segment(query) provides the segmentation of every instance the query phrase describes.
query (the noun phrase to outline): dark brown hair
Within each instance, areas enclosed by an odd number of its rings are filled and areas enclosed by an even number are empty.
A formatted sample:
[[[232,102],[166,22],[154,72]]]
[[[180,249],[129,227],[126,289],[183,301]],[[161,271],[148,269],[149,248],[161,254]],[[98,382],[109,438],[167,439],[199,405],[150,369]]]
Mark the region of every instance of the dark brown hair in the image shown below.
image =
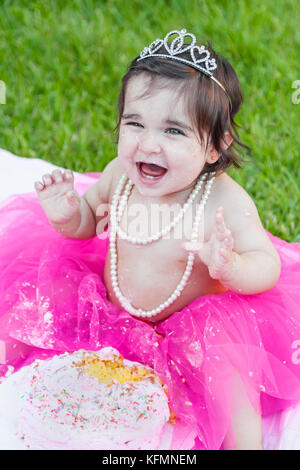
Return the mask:
[[[115,129],[118,137],[121,119],[124,109],[126,91],[129,80],[133,77],[142,74],[147,74],[150,78],[149,86],[143,96],[151,94],[153,88],[174,88],[186,101],[187,109],[202,142],[204,142],[203,131],[207,131],[207,134],[219,155],[219,159],[214,164],[206,164],[202,173],[225,171],[233,164],[236,168],[241,168],[241,163],[245,161],[239,153],[240,149],[235,147],[240,146],[251,152],[250,148],[241,142],[236,128],[239,127],[233,119],[242,104],[242,93],[239,80],[233,68],[227,60],[221,56],[216,54],[209,42],[205,47],[210,51],[211,57],[216,59],[217,69],[212,72],[214,77],[224,86],[231,99],[232,107],[224,91],[210,77],[199,71],[180,62],[171,59],[156,57],[147,58],[137,62],[138,56],[131,62],[126,73],[123,78],[118,103],[119,119]],[[231,145],[222,145],[223,136],[227,130],[233,139]],[[182,58],[190,59],[188,55],[181,54]],[[166,53],[162,48],[158,53]]]

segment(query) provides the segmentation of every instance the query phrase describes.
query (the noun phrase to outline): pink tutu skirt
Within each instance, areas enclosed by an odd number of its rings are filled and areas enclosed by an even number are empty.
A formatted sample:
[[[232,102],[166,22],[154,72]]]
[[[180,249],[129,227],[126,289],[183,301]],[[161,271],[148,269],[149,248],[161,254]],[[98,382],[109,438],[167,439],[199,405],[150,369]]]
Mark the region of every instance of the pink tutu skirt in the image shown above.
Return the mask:
[[[152,367],[168,387],[170,405],[176,416],[172,447],[179,449],[221,449],[224,438],[231,428],[232,405],[238,410],[238,403],[232,403],[233,380],[236,373],[240,376],[247,395],[257,412],[264,416],[286,408],[300,401],[300,244],[286,242],[268,233],[280,255],[282,266],[281,278],[272,290],[258,295],[242,295],[229,291],[216,295],[207,295],[197,299],[165,320],[152,325],[135,318],[108,301],[103,276],[104,265],[108,244],[108,233],[86,240],[63,239],[49,224],[35,193],[10,196],[0,206],[0,339],[12,338],[29,345],[26,358],[15,359],[12,364],[15,370],[39,357],[46,358],[59,352],[72,351],[82,348],[95,350],[108,346],[115,347],[126,358],[140,362]],[[86,185],[76,184],[79,195],[86,191]],[[7,364],[0,369],[3,376],[7,370]]]

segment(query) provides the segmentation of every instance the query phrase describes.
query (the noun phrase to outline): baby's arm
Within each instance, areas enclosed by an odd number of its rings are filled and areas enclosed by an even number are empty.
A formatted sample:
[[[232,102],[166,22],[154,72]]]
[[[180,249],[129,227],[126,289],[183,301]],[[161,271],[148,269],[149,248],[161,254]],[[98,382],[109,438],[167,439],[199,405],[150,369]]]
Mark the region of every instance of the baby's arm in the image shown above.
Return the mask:
[[[244,294],[252,294],[264,292],[272,288],[276,283],[279,277],[281,267],[279,255],[267,235],[261,223],[255,204],[247,193],[242,188],[237,192],[233,193],[231,198],[224,200],[224,207],[220,207],[216,212],[215,223],[210,239],[206,243],[186,244],[186,248],[197,252],[200,258],[208,267],[211,277],[218,280],[226,287],[234,291]]]
[[[72,171],[67,170],[63,173],[59,170],[54,170],[51,175],[47,174],[43,176],[43,183],[36,182],[35,187],[41,204],[52,226],[65,237],[69,238],[82,239],[90,238],[100,233],[99,228],[101,222],[106,216],[104,208],[108,208],[109,195],[113,174],[115,164],[113,159],[106,167],[97,182],[92,186],[80,197],[74,189],[74,177]],[[102,224],[102,232],[106,226]]]

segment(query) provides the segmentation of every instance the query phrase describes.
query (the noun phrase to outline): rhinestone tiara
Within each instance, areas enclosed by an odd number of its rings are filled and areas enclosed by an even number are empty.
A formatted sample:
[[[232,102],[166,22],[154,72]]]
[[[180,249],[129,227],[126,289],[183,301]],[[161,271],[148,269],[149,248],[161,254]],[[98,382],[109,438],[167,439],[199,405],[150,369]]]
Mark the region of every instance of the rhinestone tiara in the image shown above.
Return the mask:
[[[215,59],[210,57],[210,52],[202,45],[200,46],[196,45],[196,38],[194,34],[188,33],[186,29],[182,29],[181,31],[175,30],[168,32],[164,39],[157,39],[150,44],[149,46],[144,48],[137,60],[138,61],[153,57],[160,57],[175,60],[186,64],[203,73],[208,76],[223,90],[227,97],[232,109],[232,102],[230,97],[224,86],[213,76],[212,71],[218,68]],[[189,59],[184,58],[179,55],[189,51]],[[167,53],[159,53],[159,52],[163,45]],[[177,35],[172,41],[168,43],[169,38],[174,35]],[[191,42],[185,42],[185,38],[191,39]]]

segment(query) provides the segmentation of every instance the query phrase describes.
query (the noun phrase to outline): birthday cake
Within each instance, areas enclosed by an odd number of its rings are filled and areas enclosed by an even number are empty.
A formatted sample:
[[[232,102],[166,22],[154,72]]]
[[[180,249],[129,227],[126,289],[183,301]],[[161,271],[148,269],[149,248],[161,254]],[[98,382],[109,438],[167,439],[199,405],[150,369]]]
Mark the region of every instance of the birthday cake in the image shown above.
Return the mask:
[[[171,417],[166,390],[154,371],[138,363],[125,360],[114,348],[105,348],[96,352],[81,350],[56,356],[46,360],[36,360],[29,367],[20,386],[20,407],[17,434],[30,449],[87,449],[91,450],[108,449],[158,449],[165,428]]]

